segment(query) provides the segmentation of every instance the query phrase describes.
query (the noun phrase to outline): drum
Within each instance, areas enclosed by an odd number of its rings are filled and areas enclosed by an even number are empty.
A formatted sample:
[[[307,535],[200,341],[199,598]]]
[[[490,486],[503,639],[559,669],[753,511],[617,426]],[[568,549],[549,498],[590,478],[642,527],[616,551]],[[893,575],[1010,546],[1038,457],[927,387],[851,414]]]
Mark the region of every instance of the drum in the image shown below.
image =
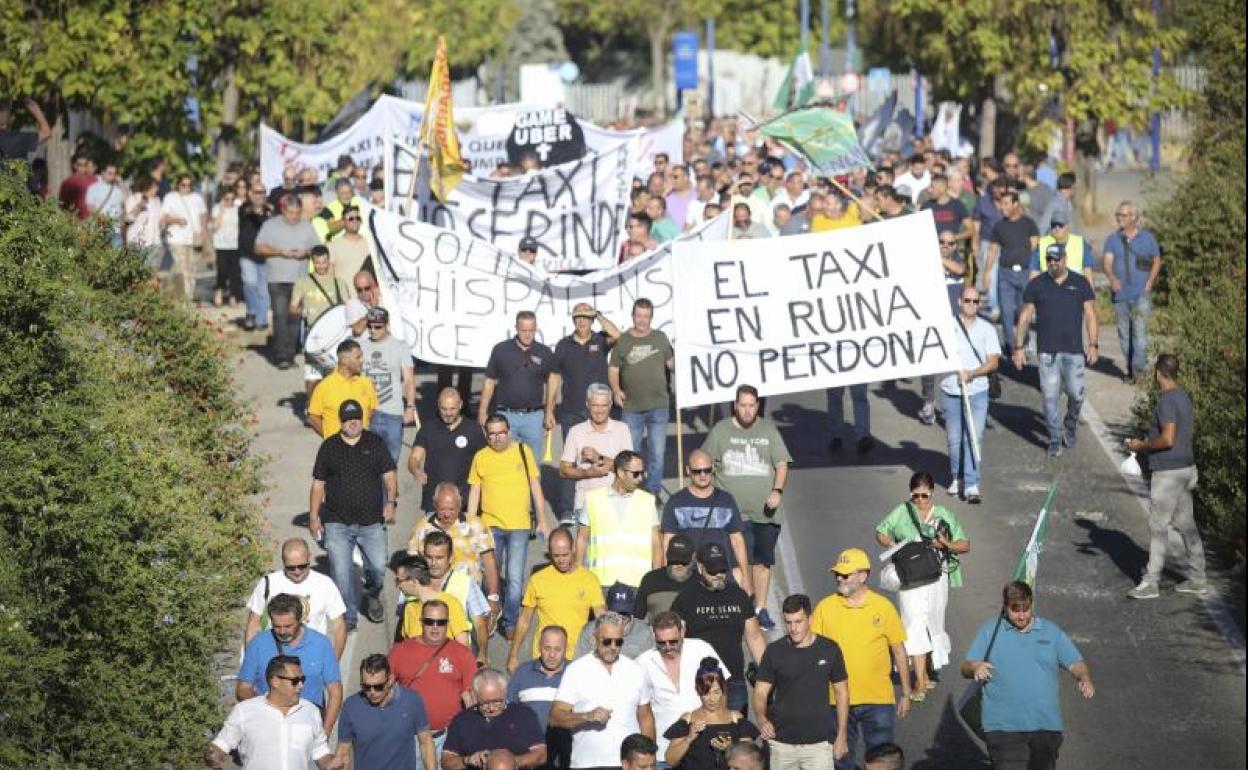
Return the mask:
[[[336,365],[336,347],[350,336],[351,332],[346,322],[346,305],[336,305],[323,313],[312,325],[307,332],[304,348],[306,361],[320,367],[324,370],[332,370]]]

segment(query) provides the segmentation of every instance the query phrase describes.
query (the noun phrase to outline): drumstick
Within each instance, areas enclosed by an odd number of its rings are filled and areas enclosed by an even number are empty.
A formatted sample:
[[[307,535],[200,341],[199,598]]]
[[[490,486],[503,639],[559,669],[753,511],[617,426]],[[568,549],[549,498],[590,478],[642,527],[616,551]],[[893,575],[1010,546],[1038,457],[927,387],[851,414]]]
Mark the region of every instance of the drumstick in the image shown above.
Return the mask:
[[[552,449],[553,430],[548,430],[546,434],[546,439],[542,463],[549,464],[553,462]]]

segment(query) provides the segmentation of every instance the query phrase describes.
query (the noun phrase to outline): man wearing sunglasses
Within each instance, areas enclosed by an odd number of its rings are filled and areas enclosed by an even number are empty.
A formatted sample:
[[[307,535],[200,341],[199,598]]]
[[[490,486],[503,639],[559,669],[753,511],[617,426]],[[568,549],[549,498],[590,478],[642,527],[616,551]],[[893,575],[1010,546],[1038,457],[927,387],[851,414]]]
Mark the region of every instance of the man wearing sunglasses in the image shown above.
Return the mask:
[[[367,335],[359,340],[363,357],[363,373],[372,381],[378,402],[368,427],[383,438],[394,462],[398,464],[403,445],[403,428],[405,424],[414,424],[416,416],[416,401],[419,397],[415,377],[414,362],[407,345],[390,333],[389,312],[380,306],[368,309],[366,317]]]
[[[343,228],[336,237],[329,241],[328,245],[335,276],[351,286],[355,275],[364,269],[369,257],[368,239],[361,234],[363,219],[359,208],[353,204],[345,207],[342,212],[341,217]]]
[[[341,658],[347,635],[345,616],[345,605],[337,587],[329,576],[312,570],[309,546],[304,538],[290,538],[281,545],[282,568],[258,580],[247,603],[249,612],[246,626],[244,644],[249,643],[257,633],[268,628],[267,606],[270,599],[279,594],[288,594],[300,598],[307,610],[304,622],[310,628],[330,638],[336,657]]]
[[[345,768],[349,756],[353,770],[433,770],[437,767],[432,736],[424,704],[420,696],[404,687],[397,686],[388,660],[384,654],[375,653],[363,658],[360,667],[360,692],[348,698],[344,704],[339,723],[336,756]]]
[[[278,654],[265,666],[264,677],[268,685],[265,697],[243,700],[234,706],[222,729],[205,748],[205,761],[212,770],[224,769],[227,753],[237,750],[243,759],[243,768],[304,767],[313,762],[321,770],[341,770],[346,766],[329,750],[327,734],[315,705],[301,697],[306,679],[302,672],[300,657]]]
[[[585,508],[579,517],[576,547],[576,561],[580,564],[585,556],[589,568],[602,585],[611,585],[617,582],[636,587],[647,572],[662,565],[662,547],[654,495],[640,488],[646,476],[645,463],[641,455],[634,451],[626,450],[618,453],[613,460],[614,478],[610,486],[594,489],[585,496]]]
[[[713,486],[714,460],[706,451],[699,449],[690,453],[686,462],[689,485],[671,496],[665,504],[660,524],[665,553],[675,536],[683,535],[691,541],[694,549],[706,542],[718,542],[729,555],[735,578],[748,594],[753,594],[753,584],[744,533],[744,524],[735,500],[730,493]]]
[[[702,704],[695,682],[702,659],[715,658],[721,669],[727,668],[710,645],[701,639],[686,639],[682,620],[675,612],[667,611],[655,617],[653,627],[653,640],[655,648],[647,651],[635,658],[641,668],[651,695],[651,709],[654,715],[659,756],[665,756],[669,741],[663,734],[684,715],[700,708]]]
[[[322,710],[324,731],[328,734],[333,731],[342,702],[343,693],[340,669],[332,645],[325,636],[306,627],[302,621],[304,607],[300,598],[287,594],[279,594],[269,601],[268,610],[271,626],[268,632],[257,634],[246,647],[235,690],[236,699],[240,701],[266,694],[272,684],[267,668],[270,661],[279,655],[294,655],[301,661],[302,677],[307,681],[301,695]]]
[[[573,732],[572,769],[579,770],[619,768],[620,745],[627,736],[641,732],[652,739],[655,735],[655,724],[642,669],[634,660],[622,655],[624,619],[615,613],[608,612],[596,618],[595,633],[596,646],[593,654],[575,660],[567,667],[551,708],[550,724]]]
[[[535,768],[545,764],[547,756],[545,738],[536,714],[523,704],[509,702],[507,697],[508,675],[494,669],[486,668],[475,673],[472,687],[476,704],[455,717],[448,728],[446,741],[441,756],[441,770],[466,770],[473,767],[483,770],[506,757],[514,763],[508,765],[517,768]]]
[[[398,643],[391,650],[388,657],[395,681],[420,695],[426,710],[434,744],[434,757],[439,756],[446,738],[446,729],[453,717],[473,702],[471,684],[478,664],[469,648],[448,637],[449,611],[447,603],[435,599],[423,603],[421,619],[421,634]],[[434,770],[437,765],[426,765],[426,770]]]

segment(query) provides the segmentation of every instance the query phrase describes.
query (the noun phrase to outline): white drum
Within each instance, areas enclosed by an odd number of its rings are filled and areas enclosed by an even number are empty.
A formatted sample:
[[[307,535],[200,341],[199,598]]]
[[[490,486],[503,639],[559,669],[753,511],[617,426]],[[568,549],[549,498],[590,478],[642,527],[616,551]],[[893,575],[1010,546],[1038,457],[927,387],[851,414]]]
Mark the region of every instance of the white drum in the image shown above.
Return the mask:
[[[333,369],[336,365],[336,347],[350,336],[351,331],[346,322],[346,306],[341,304],[333,307],[323,313],[308,330],[304,347],[305,356],[308,363],[314,364],[325,370]]]

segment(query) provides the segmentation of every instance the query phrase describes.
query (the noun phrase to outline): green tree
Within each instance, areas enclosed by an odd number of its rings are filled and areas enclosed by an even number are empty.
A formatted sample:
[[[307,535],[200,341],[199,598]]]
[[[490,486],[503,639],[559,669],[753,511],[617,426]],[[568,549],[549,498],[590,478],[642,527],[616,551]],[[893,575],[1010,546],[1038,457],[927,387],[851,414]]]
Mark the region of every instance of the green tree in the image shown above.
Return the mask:
[[[1152,111],[1184,104],[1185,94],[1168,74],[1155,81],[1151,72],[1153,47],[1161,48],[1164,63],[1174,63],[1183,50],[1185,35],[1181,28],[1159,23],[1146,0],[1106,3],[1099,0],[969,0],[953,3],[936,0],[863,0],[861,17],[869,62],[904,69],[914,68],[931,80],[935,98],[985,105],[990,124],[997,100],[1003,100],[1022,127],[1021,142],[1025,149],[1046,150],[1056,129],[1073,124],[1111,119],[1140,129]],[[1051,37],[1061,53],[1055,63],[1050,58]],[[992,124],[982,128],[991,139]]]
[[[1245,359],[1245,251],[1248,240],[1244,204],[1246,196],[1245,115],[1247,82],[1245,76],[1245,7],[1236,0],[1212,0],[1192,8],[1192,35],[1198,59],[1208,69],[1208,84],[1197,107],[1197,121],[1188,151],[1189,167],[1169,198],[1150,207],[1150,217],[1166,257],[1155,328],[1165,347],[1180,355],[1180,380],[1192,397],[1197,417],[1195,451],[1201,480],[1196,495],[1198,520],[1221,544],[1243,549],[1245,497],[1245,373],[1248,363]],[[1142,418],[1151,414],[1153,393],[1137,409]]]

